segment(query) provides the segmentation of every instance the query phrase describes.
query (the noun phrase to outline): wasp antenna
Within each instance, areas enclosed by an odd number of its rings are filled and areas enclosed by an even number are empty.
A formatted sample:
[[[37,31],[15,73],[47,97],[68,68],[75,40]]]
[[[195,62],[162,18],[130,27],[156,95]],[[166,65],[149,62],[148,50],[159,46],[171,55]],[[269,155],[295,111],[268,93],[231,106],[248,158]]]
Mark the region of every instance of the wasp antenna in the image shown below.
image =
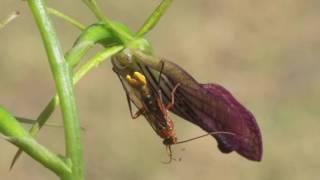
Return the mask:
[[[180,144],[188,142],[199,139],[205,137],[209,135],[222,134],[230,135],[235,136],[236,134],[231,132],[219,131],[215,131],[217,132],[212,132],[199,136],[192,138],[186,140],[180,141],[172,145]]]

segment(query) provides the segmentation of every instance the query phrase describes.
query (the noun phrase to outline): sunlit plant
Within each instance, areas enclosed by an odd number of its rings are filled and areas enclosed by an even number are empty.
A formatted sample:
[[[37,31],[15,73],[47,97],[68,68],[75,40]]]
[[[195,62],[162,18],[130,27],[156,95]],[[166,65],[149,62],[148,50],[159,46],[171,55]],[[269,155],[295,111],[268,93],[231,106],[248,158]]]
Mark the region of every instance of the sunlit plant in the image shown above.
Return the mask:
[[[173,128],[173,122],[168,116],[168,110],[195,124],[205,130],[217,140],[219,149],[225,153],[234,151],[251,160],[260,161],[262,156],[262,144],[260,132],[253,115],[247,110],[224,88],[215,84],[202,84],[193,79],[188,73],[179,66],[169,61],[154,57],[151,45],[144,37],[157,23],[172,2],[172,0],[163,0],[141,27],[135,33],[122,23],[110,20],[103,14],[94,0],[83,0],[83,2],[97,18],[97,22],[86,26],[58,11],[47,6],[44,0],[27,0],[28,4],[36,22],[45,47],[55,84],[57,94],[53,97],[34,121],[33,125],[28,133],[19,122],[26,122],[25,118],[16,117],[0,106],[0,131],[5,139],[20,148],[14,157],[11,169],[23,151],[64,180],[84,180],[84,166],[80,136],[81,131],[73,89],[75,84],[84,76],[94,68],[107,59],[112,58],[113,70],[119,77],[127,96],[131,114],[134,119],[143,114],[157,134],[162,138],[164,143],[169,150],[170,160],[172,155],[170,146],[179,143]],[[58,155],[37,142],[34,137],[59,105],[62,113],[65,136],[65,155]],[[58,16],[77,27],[81,32],[80,36],[76,39],[74,45],[66,54],[62,53],[59,40],[56,35],[50,15]],[[102,45],[104,48],[78,67],[79,63],[90,49],[97,45]],[[131,107],[131,101],[138,108],[138,112],[133,115]],[[10,18],[0,24],[0,28],[9,22]]]

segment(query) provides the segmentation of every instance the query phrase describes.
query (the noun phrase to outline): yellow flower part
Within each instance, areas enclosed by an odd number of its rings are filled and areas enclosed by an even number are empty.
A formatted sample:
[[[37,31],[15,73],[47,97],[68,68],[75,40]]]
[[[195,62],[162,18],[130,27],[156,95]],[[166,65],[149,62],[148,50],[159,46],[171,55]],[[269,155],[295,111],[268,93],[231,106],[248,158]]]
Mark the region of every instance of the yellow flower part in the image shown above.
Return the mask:
[[[136,72],[133,73],[133,76],[130,76],[129,73],[126,77],[127,80],[129,84],[135,87],[142,87],[146,86],[147,83],[146,80],[145,76],[141,74],[142,73],[136,71]]]

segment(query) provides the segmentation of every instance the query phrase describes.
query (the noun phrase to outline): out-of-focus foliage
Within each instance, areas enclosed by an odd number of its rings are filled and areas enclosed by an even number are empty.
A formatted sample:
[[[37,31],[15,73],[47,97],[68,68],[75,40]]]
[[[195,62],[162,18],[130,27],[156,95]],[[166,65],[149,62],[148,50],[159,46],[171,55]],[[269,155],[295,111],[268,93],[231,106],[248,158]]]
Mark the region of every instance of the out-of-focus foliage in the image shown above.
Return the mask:
[[[268,1],[240,0],[196,0],[190,1],[176,0],[156,28],[148,35],[157,55],[166,57],[182,66],[195,76],[199,81],[219,83],[228,89],[254,113],[261,128],[264,142],[264,156],[261,163],[250,162],[236,154],[225,155],[220,153],[216,147],[216,142],[210,137],[173,147],[175,158],[181,158],[181,162],[174,162],[168,165],[162,164],[168,158],[160,139],[152,130],[142,117],[134,121],[130,117],[123,91],[117,78],[112,72],[110,63],[106,63],[84,79],[76,88],[82,126],[87,130],[83,132],[87,173],[87,179],[151,179],[155,180],[170,179],[194,179],[200,177],[204,179],[246,179],[250,180],[263,179],[286,179],[295,180],[320,178],[320,157],[318,151],[320,147],[319,129],[320,75],[320,35],[320,3],[316,0]],[[21,1],[3,0],[0,4],[0,17],[4,17],[15,9],[22,13],[19,18],[0,31],[0,104],[16,115],[34,118],[48,101],[54,92],[52,79],[40,38],[30,13],[25,3]],[[137,0],[133,1],[123,0],[100,1],[106,14],[129,25],[135,30],[151,12],[159,1]],[[16,148],[2,140],[1,144],[0,165],[1,179],[40,179],[55,179],[55,176],[25,155],[20,160],[12,172],[8,172],[8,167]],[[94,18],[80,1],[70,0],[58,0],[48,2],[51,6],[77,18],[86,24],[92,23]],[[38,140],[59,152],[63,152],[63,129],[47,127],[41,131]],[[72,45],[79,32],[67,23],[56,19],[55,23],[65,51]],[[182,140],[202,134],[200,129],[174,116],[178,137]],[[51,121],[60,122],[59,116],[54,116]]]

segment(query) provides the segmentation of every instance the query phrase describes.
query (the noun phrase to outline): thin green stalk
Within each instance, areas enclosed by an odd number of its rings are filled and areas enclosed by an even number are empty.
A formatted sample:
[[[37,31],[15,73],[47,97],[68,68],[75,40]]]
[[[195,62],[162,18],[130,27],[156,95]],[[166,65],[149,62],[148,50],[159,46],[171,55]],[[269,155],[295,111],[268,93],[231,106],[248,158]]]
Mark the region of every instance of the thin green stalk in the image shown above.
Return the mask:
[[[97,53],[84,64],[80,67],[74,75],[73,78],[73,83],[76,84],[80,81],[82,77],[83,77],[88,73],[94,68],[96,67],[104,61],[109,58],[113,55],[117,54],[119,52],[124,49],[124,47],[119,45],[120,46],[114,46],[107,49],[105,49]],[[59,101],[57,101],[57,105],[59,105]],[[58,98],[56,94],[54,97],[56,97]]]
[[[42,112],[40,114],[36,120],[36,121],[32,126],[29,132],[32,137],[34,137],[40,129],[46,122],[52,114],[57,106],[59,105],[59,100],[58,95],[55,95],[49,102]],[[23,151],[20,147],[14,156],[10,165],[10,170],[11,170],[21,155]]]
[[[88,62],[81,66],[78,70],[73,76],[73,84],[77,84],[81,78],[91,71],[94,67],[96,67],[105,60],[109,58],[113,55],[121,51],[124,47],[122,46],[114,46],[97,53],[96,55],[88,60]],[[45,108],[40,114],[36,121],[33,125],[29,132],[31,136],[35,136],[39,131],[41,128],[47,121],[54,111],[55,109],[59,104],[59,99],[57,93],[49,102]],[[11,170],[14,165],[21,154],[23,152],[20,148],[15,155],[11,163],[10,168]]]
[[[113,22],[103,15],[102,11],[100,9],[97,5],[96,1],[94,0],[82,0],[87,6],[95,15],[98,20],[104,22],[106,25],[112,29],[113,33],[115,33],[115,36],[119,38],[123,44],[126,44],[132,41],[134,38],[129,34],[121,28],[113,23]]]
[[[47,9],[49,13],[58,17],[68,22],[76,27],[81,30],[84,30],[85,28],[85,26],[78,21],[73,18],[72,18],[57,10],[52,8],[47,8]]]
[[[30,137],[24,137],[20,138],[9,138],[8,141],[23,149],[23,150],[33,158],[59,176],[64,176],[71,173],[71,169],[68,165],[62,158],[57,155],[53,153],[44,146],[38,143],[37,141]]]
[[[12,115],[7,112],[4,108],[0,107],[0,129],[1,137],[7,140],[23,150],[33,158],[46,167],[51,170],[58,175],[62,175],[69,174],[71,170],[67,163],[60,157],[54,153],[50,151],[45,147],[35,141],[30,135]]]
[[[102,12],[98,6],[96,1],[94,0],[83,0],[83,1],[89,9],[93,12],[97,19],[101,21],[105,19],[107,23],[110,23],[111,24],[110,20],[109,20],[105,17],[104,17]]]
[[[124,47],[120,45],[118,46],[114,46],[107,49],[103,50],[99,52],[95,55],[77,71],[74,76],[74,82],[76,83],[84,76],[94,68],[96,67],[104,61],[124,49]]]
[[[106,38],[107,35],[106,35],[103,30],[102,32],[100,27],[96,28],[89,27],[88,29],[83,31],[81,36],[78,39],[75,45],[66,53],[65,58],[68,64],[73,68],[78,65],[81,59],[91,47],[102,39]],[[59,99],[57,95],[55,95],[49,102],[48,104],[40,114],[37,118],[36,121],[31,128],[29,132],[33,137],[37,134],[40,129],[46,122],[52,114],[57,106],[59,105]],[[10,166],[10,169],[12,169],[16,162],[23,152],[22,149],[19,149],[14,156]]]
[[[56,88],[61,104],[61,110],[63,118],[65,130],[66,156],[68,158],[70,158],[72,167],[72,173],[67,177],[63,177],[72,180],[84,180],[83,159],[82,144],[80,138],[80,126],[76,106],[73,90],[72,78],[71,74],[72,74],[71,70],[64,58],[60,45],[49,16],[46,9],[46,5],[44,0],[28,0],[28,3],[36,22],[41,34],[45,47],[50,65],[51,70],[56,84]]]
[[[153,12],[144,23],[142,27],[137,32],[135,37],[142,37],[151,30],[153,29],[163,15],[166,11],[172,2],[174,0],[163,0],[160,4]]]
[[[15,116],[16,120],[20,122],[21,123],[31,125],[33,125],[38,122],[36,120],[23,117],[19,117]],[[59,128],[63,128],[63,125],[58,123],[46,123],[45,126],[48,127]],[[82,126],[81,129],[81,130],[85,130]]]
[[[73,81],[74,85],[78,83],[81,79],[84,76],[88,73],[94,68],[96,67],[105,60],[109,58],[113,55],[121,51],[124,47],[122,46],[114,46],[97,53],[97,54],[88,60],[88,62],[82,65],[73,76]],[[42,112],[37,120],[37,125],[36,125],[30,130],[30,134],[33,136],[37,134],[37,133],[40,129],[45,123],[59,104],[59,99],[58,95],[55,95]]]
[[[64,176],[71,173],[71,169],[68,165],[62,158],[48,150],[46,147],[40,144],[35,140],[32,138],[10,138],[8,141],[23,149],[25,152],[44,166],[52,171],[59,176]]]
[[[97,24],[96,25],[92,25],[85,29],[77,40],[74,46],[66,53],[65,58],[68,64],[73,68],[78,65],[81,59],[92,46],[99,42],[103,39],[108,39],[110,34],[106,33],[105,29]],[[35,136],[40,129],[52,114],[54,110],[57,106],[59,104],[59,100],[57,96],[57,95],[51,99],[49,103],[37,118],[35,122],[30,130],[30,135]],[[10,166],[10,169],[12,169],[16,162],[23,152],[22,149],[19,149],[14,156]]]

